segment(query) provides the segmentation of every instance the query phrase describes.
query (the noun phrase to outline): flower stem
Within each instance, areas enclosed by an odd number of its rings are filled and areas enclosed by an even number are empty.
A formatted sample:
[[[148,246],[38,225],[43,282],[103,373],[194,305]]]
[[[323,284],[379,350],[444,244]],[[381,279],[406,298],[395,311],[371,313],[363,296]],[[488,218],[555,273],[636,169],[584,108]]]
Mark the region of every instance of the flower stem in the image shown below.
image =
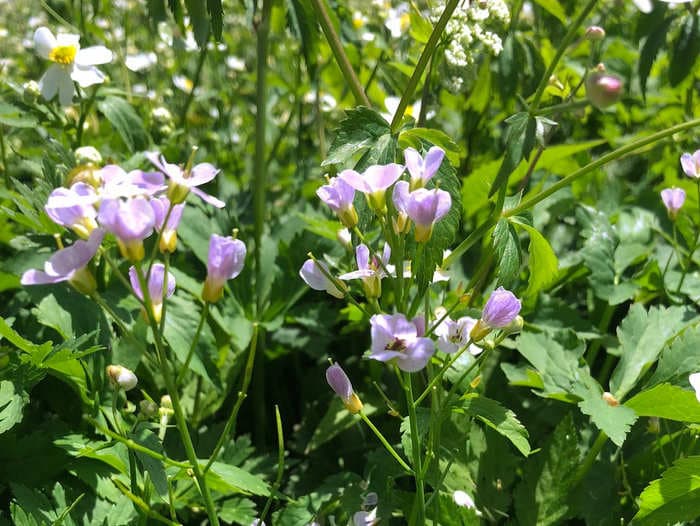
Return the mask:
[[[390,444],[379,430],[371,421],[364,412],[360,411],[359,414],[361,418],[367,425],[377,437],[385,448],[389,453],[405,471],[409,473],[413,473],[413,471]]]
[[[473,343],[470,338],[466,345],[459,350],[446,361],[442,368],[430,381],[425,389],[415,401],[415,406],[419,405],[426,396],[432,391],[435,386],[442,378],[447,371],[468,348]]]
[[[574,474],[571,480],[571,488],[574,488],[583,478],[589,471],[598,455],[607,441],[608,437],[603,431],[600,431],[595,441],[588,452],[586,456]]]
[[[284,471],[284,466],[285,462],[284,455],[284,436],[281,418],[279,410],[279,406],[275,405],[275,413],[277,433],[278,443],[278,466],[276,478],[272,486],[272,490],[260,515],[260,523],[264,523],[264,520],[274,499],[274,497],[281,484]]]
[[[459,0],[448,0],[444,10],[440,18],[436,24],[422,53],[405,89],[390,125],[392,134],[397,132],[409,103],[413,96],[424,71],[433,55],[449,19],[459,3]]]
[[[186,129],[187,127],[187,114],[195,96],[195,92],[200,82],[203,68],[208,50],[207,42],[205,42],[200,50],[194,77],[192,81],[192,87],[187,96],[187,98],[180,114],[180,126]],[[206,40],[208,43],[208,34]]]
[[[371,103],[366,94],[359,79],[354,71],[340,39],[336,32],[325,5],[324,0],[310,0],[319,16],[319,20],[322,30],[345,79],[358,105],[364,105],[371,108]]]
[[[177,386],[181,383],[186,373],[189,369],[189,365],[191,361],[203,327],[208,315],[209,309],[209,303],[205,302],[201,313],[199,322],[194,336],[193,337],[186,359],[175,381]]]
[[[414,504],[409,523],[421,526],[425,524],[425,494],[422,465],[422,458],[415,401],[414,400],[412,385],[412,378],[410,373],[405,373],[404,389],[405,389],[409,418],[411,437],[413,464],[413,470],[416,487],[416,494]]]

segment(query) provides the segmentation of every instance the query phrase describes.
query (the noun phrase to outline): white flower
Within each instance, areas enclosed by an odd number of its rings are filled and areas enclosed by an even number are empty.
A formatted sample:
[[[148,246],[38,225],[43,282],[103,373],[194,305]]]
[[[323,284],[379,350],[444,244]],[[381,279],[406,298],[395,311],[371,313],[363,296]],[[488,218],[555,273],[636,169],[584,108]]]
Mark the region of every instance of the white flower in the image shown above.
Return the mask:
[[[695,390],[697,399],[700,403],[700,372],[696,373],[694,373],[689,375],[689,382],[691,386]]]
[[[453,499],[456,504],[461,507],[474,510],[477,516],[481,516],[481,512],[477,509],[474,500],[465,492],[461,490],[456,490],[453,494]]]
[[[157,55],[153,52],[140,52],[142,53],[131,54],[126,56],[125,63],[126,67],[131,71],[135,72],[144,71],[157,63]]]
[[[42,96],[48,101],[58,94],[60,104],[64,106],[71,104],[74,91],[73,80],[82,87],[86,87],[104,82],[105,75],[93,66],[111,62],[113,57],[112,52],[103,46],[96,46],[80,49],[79,40],[79,35],[60,33],[56,36],[46,27],[39,27],[34,34],[34,45],[36,53],[40,56],[53,62],[39,82]]]

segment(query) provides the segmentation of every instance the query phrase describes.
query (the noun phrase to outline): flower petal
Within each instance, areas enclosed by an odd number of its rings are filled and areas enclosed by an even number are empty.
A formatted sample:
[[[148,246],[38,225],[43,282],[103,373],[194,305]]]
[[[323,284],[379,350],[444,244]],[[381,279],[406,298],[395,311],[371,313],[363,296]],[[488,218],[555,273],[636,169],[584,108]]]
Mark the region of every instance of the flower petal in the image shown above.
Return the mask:
[[[45,59],[49,59],[49,53],[56,47],[57,43],[56,39],[51,31],[46,27],[39,27],[35,32],[33,37],[35,53]]]
[[[76,82],[82,87],[88,87],[94,85],[103,83],[105,79],[105,75],[95,67],[91,66],[87,66],[85,67],[76,65],[73,70],[70,76],[71,79]]]
[[[56,64],[52,64],[47,70],[40,80],[39,83],[39,87],[42,95],[45,100],[50,100],[55,96],[58,91],[61,80],[61,77],[66,76],[70,79],[69,75],[64,68]]]
[[[80,66],[91,66],[109,63],[113,60],[113,54],[109,49],[104,46],[94,46],[81,49],[78,52],[75,59],[75,63]]]

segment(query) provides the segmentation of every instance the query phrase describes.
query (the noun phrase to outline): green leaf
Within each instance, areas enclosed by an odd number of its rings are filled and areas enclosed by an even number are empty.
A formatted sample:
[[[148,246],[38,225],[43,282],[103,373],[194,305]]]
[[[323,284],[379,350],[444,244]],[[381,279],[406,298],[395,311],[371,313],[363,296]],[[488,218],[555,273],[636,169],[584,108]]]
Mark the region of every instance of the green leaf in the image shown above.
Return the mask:
[[[361,106],[346,111],[347,117],[339,123],[339,127],[330,148],[326,159],[321,163],[323,167],[336,164],[345,164],[360,152],[365,151],[376,144],[379,138],[390,133],[390,127],[384,118],[376,112],[366,107]]]
[[[18,128],[29,128],[36,127],[38,123],[37,119],[33,115],[29,114],[17,107],[4,101],[0,101],[0,124]]]
[[[678,337],[673,339],[662,351],[655,371],[652,377],[649,381],[648,385],[652,386],[661,383],[667,382],[676,384],[682,381],[687,381],[688,375],[697,371],[700,363],[700,325],[696,324],[681,332]]]
[[[621,357],[610,379],[610,389],[617,399],[621,400],[634,387],[641,376],[655,361],[669,339],[676,335],[685,325],[684,319],[685,309],[678,307],[665,308],[661,307],[651,307],[647,312],[641,304],[634,304],[616,331],[621,345]]]
[[[2,380],[0,383],[0,435],[10,429],[16,424],[22,421],[23,415],[23,407],[29,403],[29,396],[27,392],[15,385],[12,381]]]
[[[53,294],[49,294],[43,298],[35,310],[35,314],[39,323],[52,328],[58,332],[65,341],[75,337],[72,323],[72,317],[58,302]]]
[[[220,518],[227,523],[233,523],[246,525],[251,524],[254,522],[257,516],[255,503],[249,499],[237,497],[225,500],[222,504],[219,513]]]
[[[247,471],[241,468],[220,462],[214,462],[211,467],[206,476],[208,483],[213,490],[225,493],[237,492],[261,496],[270,496],[270,487],[262,478]]]
[[[109,96],[97,103],[98,108],[104,115],[120,135],[128,149],[132,152],[145,149],[148,145],[150,141],[148,134],[143,126],[141,119],[130,104],[121,98]]]
[[[609,437],[612,442],[618,446],[622,446],[629,431],[637,418],[636,413],[631,409],[622,405],[616,406],[609,405],[602,397],[602,393],[591,390],[584,400],[580,401],[578,405],[582,412],[590,416],[592,422]]]
[[[514,171],[523,159],[528,157],[535,143],[536,127],[536,119],[526,112],[520,112],[508,118],[505,122],[509,125],[505,137],[505,155],[503,160],[489,193],[489,197],[493,196],[502,186],[506,185],[510,174]]]
[[[498,264],[498,284],[510,289],[511,286],[518,276],[521,263],[521,252],[519,239],[515,229],[508,219],[502,218],[497,223],[492,235],[493,239],[493,245],[496,253]]]
[[[633,519],[632,524],[643,526],[663,526],[688,521],[692,521],[700,516],[700,456],[693,456],[677,460],[674,465],[663,473],[661,478],[650,483],[641,494],[638,501],[640,509]]]
[[[400,133],[398,141],[400,147],[403,149],[410,146],[421,152],[423,140],[430,145],[438,146],[444,150],[447,158],[451,165],[458,166],[460,162],[460,157],[463,153],[459,145],[450,137],[445,133],[439,130],[426,128],[411,128]]]
[[[674,18],[669,17],[662,20],[647,37],[641,51],[638,66],[638,73],[643,97],[646,97],[646,90],[648,77],[659,50],[665,45],[667,32]]]
[[[163,499],[168,498],[168,481],[163,463],[159,460],[135,450],[135,454],[145,471],[147,471],[158,495]],[[129,433],[129,438],[135,442],[151,450],[164,455],[163,445],[157,435],[148,429],[141,427],[137,433]]]
[[[515,507],[518,525],[526,526],[546,526],[560,524],[569,512],[568,498],[573,476],[579,464],[580,453],[578,443],[578,433],[575,427],[571,413],[567,414],[558,424],[542,452],[529,458],[525,466],[522,481],[517,487],[515,494]]]
[[[223,26],[223,11],[222,0],[207,0],[207,11],[210,18],[211,27],[214,37],[217,41],[221,41]]]
[[[514,412],[502,406],[499,402],[479,395],[475,393],[470,393],[461,398],[460,405],[452,410],[461,411],[479,420],[487,425],[509,440],[524,456],[529,456],[531,449],[528,440],[529,435],[527,431],[517,418]]]
[[[208,0],[206,4],[201,0],[185,0],[185,4],[190,20],[192,26],[195,39],[200,49],[207,45],[209,34],[209,18],[208,20],[206,9],[210,1]]]
[[[315,73],[318,61],[319,33],[318,23],[315,11],[309,0],[291,0],[289,4],[289,13],[292,28],[300,42],[306,64],[309,69],[312,78],[315,78]]]
[[[564,9],[558,0],[535,0],[535,2],[553,16],[559,20],[564,24],[568,23],[566,13]]]
[[[556,280],[558,269],[558,260],[551,246],[545,237],[536,228],[521,222],[517,223],[527,231],[530,236],[529,255],[529,262],[528,267],[530,271],[530,275],[527,288],[524,295],[529,297],[534,296],[540,291],[544,289]]]
[[[624,405],[632,409],[640,416],[658,417],[683,422],[700,423],[700,405],[694,392],[677,386],[664,383],[639,393],[625,403]]]
[[[700,15],[697,14],[686,16],[680,30],[679,34],[673,43],[669,72],[669,80],[672,87],[675,87],[685,79],[693,68],[700,52]]]

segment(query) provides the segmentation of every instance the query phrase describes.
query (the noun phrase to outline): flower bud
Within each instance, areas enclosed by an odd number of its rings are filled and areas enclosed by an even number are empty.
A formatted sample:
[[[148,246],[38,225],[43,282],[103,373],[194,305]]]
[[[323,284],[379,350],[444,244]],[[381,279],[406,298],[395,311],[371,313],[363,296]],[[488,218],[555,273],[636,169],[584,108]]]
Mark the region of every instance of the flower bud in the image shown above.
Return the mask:
[[[74,153],[75,160],[78,165],[98,165],[102,163],[103,159],[101,155],[97,149],[91,146],[84,146],[76,149]]]
[[[585,38],[590,41],[602,41],[606,35],[605,31],[602,27],[598,26],[589,26],[585,32]]]
[[[139,405],[140,411],[144,418],[149,419],[157,415],[159,409],[156,403],[147,399],[145,399],[140,401]]]
[[[519,333],[522,331],[524,324],[524,319],[519,314],[510,324],[502,329],[503,335],[510,335]]]
[[[346,408],[350,413],[355,414],[361,411],[363,407],[361,400],[354,392],[351,382],[342,368],[337,363],[330,366],[326,371],[326,378],[329,385],[333,390],[342,400]]]
[[[610,106],[618,101],[622,95],[623,89],[623,83],[621,79],[615,75],[609,74],[605,72],[605,68],[602,64],[598,66],[597,71],[590,73],[586,79],[586,90],[587,96],[592,105],[600,109],[603,109]]]
[[[666,188],[660,192],[663,203],[667,210],[669,217],[672,221],[675,221],[679,211],[682,207],[686,198],[686,194],[684,190],[680,188]]]
[[[69,280],[69,283],[80,293],[88,296],[94,293],[97,288],[96,280],[93,275],[87,267],[82,267],[75,271]]]
[[[107,374],[113,386],[117,389],[122,389],[126,391],[133,389],[138,384],[138,380],[135,374],[130,370],[119,365],[109,365],[106,369]]]
[[[33,80],[23,83],[23,99],[25,103],[30,104],[35,103],[38,99],[41,93],[40,88],[37,82]]]
[[[151,113],[151,117],[156,124],[163,126],[171,125],[173,122],[173,116],[171,112],[166,108],[161,106],[153,109]]]

